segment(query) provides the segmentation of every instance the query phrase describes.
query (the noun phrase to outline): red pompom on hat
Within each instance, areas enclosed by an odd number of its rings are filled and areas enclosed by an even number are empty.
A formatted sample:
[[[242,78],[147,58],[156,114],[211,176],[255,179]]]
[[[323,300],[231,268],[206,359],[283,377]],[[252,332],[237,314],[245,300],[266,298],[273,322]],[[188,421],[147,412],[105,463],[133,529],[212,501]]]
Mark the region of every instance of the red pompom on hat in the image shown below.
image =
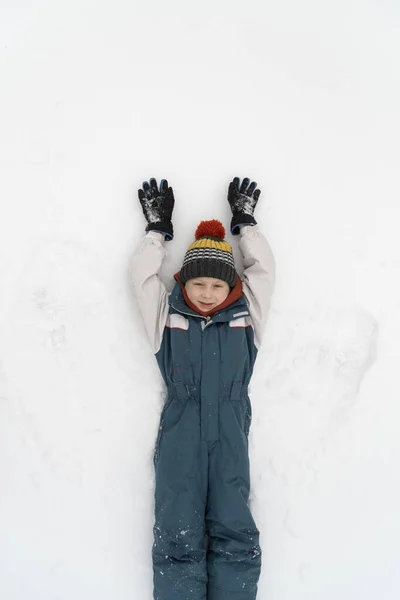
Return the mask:
[[[210,277],[220,279],[226,281],[231,288],[235,287],[237,275],[235,268],[233,254],[231,245],[224,240],[225,232],[225,228],[219,220],[213,219],[206,221],[201,221],[196,230],[195,235],[195,242],[192,243],[185,254],[183,265],[180,271],[180,280],[183,284],[190,279],[198,277]]]
[[[225,235],[225,229],[223,225],[219,220],[213,219],[214,220],[201,221],[196,230],[195,235],[196,241],[201,237],[205,236],[210,237],[214,237],[223,240]]]

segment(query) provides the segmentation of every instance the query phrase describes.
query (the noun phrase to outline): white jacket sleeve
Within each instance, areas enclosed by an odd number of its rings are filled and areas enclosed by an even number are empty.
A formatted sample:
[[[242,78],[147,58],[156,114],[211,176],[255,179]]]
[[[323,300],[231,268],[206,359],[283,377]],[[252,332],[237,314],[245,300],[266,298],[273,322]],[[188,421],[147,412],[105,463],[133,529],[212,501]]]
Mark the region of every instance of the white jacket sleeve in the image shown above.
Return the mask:
[[[243,294],[248,304],[254,328],[255,345],[258,350],[261,344],[271,303],[271,299],[275,285],[275,274],[276,266],[275,259],[270,246],[267,240],[260,230],[258,225],[240,226],[240,236],[239,247],[243,257],[244,272],[242,279]]]
[[[149,231],[142,239],[131,260],[130,273],[135,293],[153,353],[156,354],[160,348],[164,330],[167,321],[169,310],[168,297],[169,295],[163,283],[158,276],[162,263],[166,254],[164,246],[165,240],[164,234],[153,231]]]

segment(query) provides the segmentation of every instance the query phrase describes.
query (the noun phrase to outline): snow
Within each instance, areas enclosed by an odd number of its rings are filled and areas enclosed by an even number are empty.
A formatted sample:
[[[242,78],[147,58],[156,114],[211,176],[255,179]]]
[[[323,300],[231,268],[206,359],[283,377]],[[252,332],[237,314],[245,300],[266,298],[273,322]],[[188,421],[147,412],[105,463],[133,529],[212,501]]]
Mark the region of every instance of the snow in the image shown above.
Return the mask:
[[[236,238],[229,234],[230,209],[225,195],[234,176],[255,179],[262,192],[254,215],[274,250],[277,263],[277,281],[267,328],[250,387],[253,415],[249,441],[252,476],[251,507],[262,536],[263,565],[258,600],[397,600],[400,593],[400,487],[399,392],[400,287],[399,198],[400,15],[397,3],[354,0],[323,3],[314,0],[242,3],[206,0],[200,9],[188,2],[52,2],[40,0],[34,3],[2,3],[0,18],[0,130],[0,597],[5,600],[148,599],[152,597],[153,449],[165,390],[129,282],[129,260],[146,227],[137,192],[144,180],[166,178],[175,191],[174,240],[166,243],[167,255],[161,276],[169,291],[200,220],[215,218],[223,221],[239,273],[243,269]]]

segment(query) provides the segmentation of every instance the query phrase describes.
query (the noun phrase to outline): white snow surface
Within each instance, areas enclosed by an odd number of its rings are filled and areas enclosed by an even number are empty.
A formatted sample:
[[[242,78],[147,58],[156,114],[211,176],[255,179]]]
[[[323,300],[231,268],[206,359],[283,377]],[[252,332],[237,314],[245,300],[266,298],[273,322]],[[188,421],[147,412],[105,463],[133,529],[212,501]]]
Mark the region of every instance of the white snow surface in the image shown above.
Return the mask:
[[[394,0],[339,0],[330,3],[311,0],[169,2],[4,0],[0,9],[0,487],[0,596],[2,600],[148,600],[152,599],[153,450],[165,389],[129,282],[129,262],[146,225],[136,192],[144,180],[166,178],[175,192],[174,240],[166,243],[167,256],[160,276],[169,290],[200,220],[215,218],[223,221],[239,273],[243,273],[237,238],[229,234],[230,211],[226,195],[232,177],[250,177],[263,190],[254,215],[272,247],[277,262],[277,281],[267,328],[250,387],[253,415],[249,441],[252,479],[251,507],[262,536],[263,564],[257,600],[397,600],[400,596],[400,357],[399,118],[400,96],[400,8]]]

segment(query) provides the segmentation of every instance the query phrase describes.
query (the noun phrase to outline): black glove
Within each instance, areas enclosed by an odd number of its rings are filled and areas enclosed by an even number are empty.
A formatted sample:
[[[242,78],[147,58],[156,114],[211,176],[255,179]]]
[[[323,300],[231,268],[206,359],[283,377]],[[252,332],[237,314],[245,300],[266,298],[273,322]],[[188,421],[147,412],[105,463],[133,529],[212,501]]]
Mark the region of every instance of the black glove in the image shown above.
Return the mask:
[[[228,199],[233,215],[230,226],[232,235],[238,235],[240,232],[239,225],[257,225],[253,215],[261,190],[257,189],[257,183],[253,181],[249,187],[250,179],[245,177],[239,189],[240,181],[239,177],[235,177],[229,185],[228,195]]]
[[[143,182],[142,189],[138,189],[138,196],[146,219],[148,223],[146,228],[146,232],[151,231],[157,231],[166,235],[166,241],[173,240],[173,227],[171,219],[174,206],[174,196],[172,187],[168,187],[168,182],[164,178],[160,181],[160,191],[157,186],[157,182],[155,178],[151,178],[148,182]]]

